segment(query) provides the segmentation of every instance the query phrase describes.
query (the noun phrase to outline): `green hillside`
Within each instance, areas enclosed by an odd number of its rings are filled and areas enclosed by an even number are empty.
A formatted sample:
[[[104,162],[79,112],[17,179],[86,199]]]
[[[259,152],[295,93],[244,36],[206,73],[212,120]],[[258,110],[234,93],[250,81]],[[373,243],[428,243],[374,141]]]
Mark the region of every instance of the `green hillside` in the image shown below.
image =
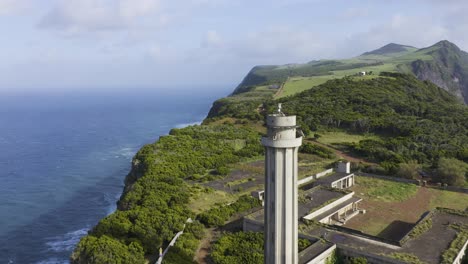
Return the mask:
[[[304,64],[290,64],[278,66],[257,66],[253,68],[235,90],[233,95],[254,90],[257,86],[268,85],[275,87],[281,87],[275,97],[278,98],[295,94],[323,83],[328,80],[354,75],[364,72],[373,75],[383,72],[393,72],[410,73],[422,80],[428,80],[458,97],[468,104],[468,53],[462,51],[455,45],[447,41],[442,41],[426,48],[418,49],[414,47],[396,44],[392,43],[373,51],[367,52],[355,58],[339,60],[326,60],[314,61]]]
[[[372,78],[364,78],[357,76],[333,79],[295,95],[274,100],[272,95],[250,101],[235,101],[236,95],[216,102],[209,115],[209,120],[215,120],[226,117],[251,120],[263,120],[262,114],[272,112],[278,102],[283,103],[285,113],[297,115],[299,123],[306,134],[312,131],[345,131],[349,133],[365,134],[369,133],[378,134],[381,140],[366,140],[358,143],[339,146],[375,162],[384,162],[388,169],[396,169],[399,163],[415,160],[433,167],[441,157],[456,158],[468,162],[468,108],[459,102],[456,97],[427,81],[421,81],[411,75],[384,72],[379,76],[372,76]],[[254,93],[255,89],[251,92],[244,93],[243,96]]]
[[[133,159],[131,171],[126,178],[124,191],[118,203],[118,210],[103,219],[79,242],[70,259],[72,264],[91,263],[155,263],[160,248],[166,248],[176,233],[184,231],[164,259],[164,263],[194,263],[194,257],[203,243],[216,242],[210,257],[218,264],[216,249],[222,247],[230,237],[219,239],[222,235],[215,227],[220,227],[259,205],[258,201],[250,196],[250,192],[262,188],[263,180],[257,176],[263,174],[263,149],[259,139],[265,131],[264,120],[266,115],[275,111],[278,103],[283,103],[283,113],[297,115],[297,121],[305,135],[303,148],[299,150],[299,175],[304,177],[330,167],[344,155],[352,159],[354,169],[397,177],[408,177],[399,173],[405,170],[417,175],[420,168],[430,173],[434,181],[456,186],[467,186],[468,164],[468,107],[460,102],[459,98],[429,81],[423,81],[411,74],[415,62],[424,74],[435,68],[434,76],[442,76],[451,69],[464,74],[465,53],[446,42],[441,42],[431,48],[417,50],[403,45],[403,51],[394,45],[349,60],[337,61],[316,61],[301,65],[271,66],[255,67],[241,85],[231,96],[216,100],[202,125],[170,130],[169,135],[141,148]],[[460,197],[440,192],[434,201],[434,206],[449,205]],[[365,76],[355,75],[360,71],[367,71]],[[463,83],[463,74],[458,83]]]
[[[381,55],[384,56],[393,57],[400,56],[406,53],[412,52],[417,50],[417,48],[411,46],[401,45],[393,43],[391,43],[373,51],[363,53],[361,56]]]

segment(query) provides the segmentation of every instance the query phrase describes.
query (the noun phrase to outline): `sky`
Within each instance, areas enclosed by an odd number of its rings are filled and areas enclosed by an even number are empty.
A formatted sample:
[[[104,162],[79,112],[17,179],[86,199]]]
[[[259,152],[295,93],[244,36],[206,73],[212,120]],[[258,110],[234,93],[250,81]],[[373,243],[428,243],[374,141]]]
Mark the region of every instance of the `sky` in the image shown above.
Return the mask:
[[[320,59],[349,58],[393,42],[418,47],[426,47],[444,39],[451,41],[464,50],[468,50],[468,0],[370,0],[366,1],[346,0],[338,1],[322,0],[83,0],[0,0],[0,93],[85,90],[102,91],[121,89],[126,90],[155,89],[189,90],[194,87],[201,89],[216,89],[220,87],[235,87],[254,65],[297,63]]]

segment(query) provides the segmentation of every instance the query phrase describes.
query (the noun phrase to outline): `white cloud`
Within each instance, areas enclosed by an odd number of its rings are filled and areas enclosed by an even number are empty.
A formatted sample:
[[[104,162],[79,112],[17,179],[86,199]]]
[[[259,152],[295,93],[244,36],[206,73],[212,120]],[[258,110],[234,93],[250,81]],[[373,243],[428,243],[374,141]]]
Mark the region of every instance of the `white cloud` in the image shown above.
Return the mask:
[[[345,10],[345,11],[338,15],[338,18],[344,20],[351,20],[360,19],[368,16],[369,14],[369,9],[365,7],[352,7]]]
[[[159,1],[155,0],[120,0],[119,3],[119,11],[121,16],[126,19],[129,20],[150,14],[156,11],[157,11],[160,6],[160,5]]]
[[[232,49],[238,56],[248,58],[254,58],[271,63],[277,62],[282,63],[305,61],[315,58],[322,58],[330,55],[333,45],[325,45],[323,38],[325,36],[316,32],[296,30],[288,28],[275,28],[267,30],[248,34],[246,38],[233,44]]]
[[[0,16],[3,15],[9,15],[16,12],[28,7],[30,3],[28,1],[22,0],[0,0]]]
[[[339,50],[341,56],[356,56],[363,52],[375,49],[392,42],[395,43],[420,47],[425,47],[433,44],[443,39],[450,39],[450,31],[452,30],[445,27],[438,23],[434,23],[434,17],[430,16],[407,16],[400,14],[395,14],[390,20],[372,27],[363,32],[355,33],[351,35],[341,42],[345,44],[340,45]]]
[[[222,38],[217,31],[213,30],[208,30],[210,31],[207,31],[202,41],[202,47],[219,47],[221,46],[223,42]]]
[[[71,35],[79,33],[106,31],[111,31],[128,29],[132,25],[136,24],[144,18],[150,16],[155,16],[159,9],[159,0],[118,0],[114,1],[110,0],[62,0],[43,17],[39,23],[39,27],[47,29],[53,29],[65,32]],[[156,20],[157,21],[167,22],[167,18]]]

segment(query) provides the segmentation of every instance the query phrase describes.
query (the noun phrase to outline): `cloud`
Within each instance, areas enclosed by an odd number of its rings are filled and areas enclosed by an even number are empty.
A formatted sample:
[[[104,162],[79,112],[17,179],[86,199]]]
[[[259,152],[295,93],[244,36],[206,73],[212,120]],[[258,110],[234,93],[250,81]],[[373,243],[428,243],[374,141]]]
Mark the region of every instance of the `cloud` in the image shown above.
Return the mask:
[[[363,18],[368,16],[369,14],[369,9],[365,7],[361,7],[357,8],[356,7],[352,7],[345,10],[342,13],[338,15],[338,19],[345,20],[353,20]]]
[[[433,44],[442,39],[450,39],[450,33],[451,29],[445,27],[439,23],[434,23],[434,17],[429,15],[427,16],[408,16],[400,14],[395,14],[388,20],[369,28],[365,31],[352,34],[344,39],[338,49],[341,56],[356,56],[366,51],[375,49],[392,42],[395,43],[420,47],[425,47]]]
[[[110,0],[61,0],[57,5],[48,12],[40,21],[38,26],[43,29],[51,29],[61,31],[70,35],[81,33],[107,31],[115,31],[127,29],[133,25],[137,24],[146,17],[152,16],[156,15],[159,10],[160,5],[159,0],[118,0],[114,1]],[[164,19],[156,20],[154,21],[165,22]]]
[[[220,47],[223,43],[222,37],[221,37],[217,31],[213,30],[208,30],[205,35],[202,41],[201,46],[206,48],[207,47]]]
[[[9,15],[19,11],[28,7],[30,4],[28,1],[24,0],[0,0],[0,16],[5,15]]]
[[[281,27],[282,28],[275,28],[248,34],[245,38],[232,44],[231,50],[240,57],[249,58],[253,58],[271,63],[277,61],[283,63],[298,61],[307,61],[313,58],[321,57],[331,55],[332,45],[325,45],[324,39],[325,35],[314,32]]]

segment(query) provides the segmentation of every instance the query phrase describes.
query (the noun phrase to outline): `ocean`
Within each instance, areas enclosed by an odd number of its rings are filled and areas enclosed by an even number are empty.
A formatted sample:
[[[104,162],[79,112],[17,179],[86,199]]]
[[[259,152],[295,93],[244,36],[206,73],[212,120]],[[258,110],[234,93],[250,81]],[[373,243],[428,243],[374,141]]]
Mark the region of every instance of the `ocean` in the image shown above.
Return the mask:
[[[116,210],[116,202],[122,193],[124,178],[130,169],[132,157],[142,145],[156,141],[160,135],[166,135],[172,127],[181,127],[202,122],[214,100],[227,94],[228,88],[214,91],[197,93],[138,91],[140,92],[82,93],[14,95],[0,96],[0,263],[68,263],[70,254],[80,238],[102,218]]]

